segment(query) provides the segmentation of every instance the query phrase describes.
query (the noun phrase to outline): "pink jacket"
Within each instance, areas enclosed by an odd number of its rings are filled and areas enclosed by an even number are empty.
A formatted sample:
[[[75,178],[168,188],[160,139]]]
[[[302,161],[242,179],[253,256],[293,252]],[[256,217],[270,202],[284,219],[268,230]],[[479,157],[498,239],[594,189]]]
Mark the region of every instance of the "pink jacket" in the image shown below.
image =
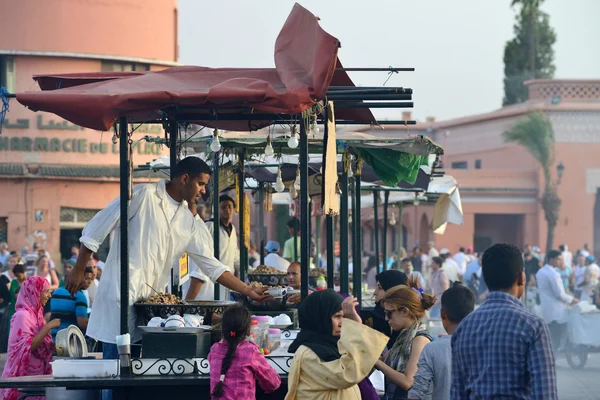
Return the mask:
[[[224,379],[224,395],[219,400],[255,400],[256,381],[266,393],[271,393],[278,389],[281,383],[281,379],[273,367],[271,367],[266,359],[260,352],[256,344],[245,340],[238,345],[230,367]],[[208,356],[210,367],[210,387],[212,392],[220,378],[222,361],[226,354],[228,347],[226,343],[219,342],[213,345]]]

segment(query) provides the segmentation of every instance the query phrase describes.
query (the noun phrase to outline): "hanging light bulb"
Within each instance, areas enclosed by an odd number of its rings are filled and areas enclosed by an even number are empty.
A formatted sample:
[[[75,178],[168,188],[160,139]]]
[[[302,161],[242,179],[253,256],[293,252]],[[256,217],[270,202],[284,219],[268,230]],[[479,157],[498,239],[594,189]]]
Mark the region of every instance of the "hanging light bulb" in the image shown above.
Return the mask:
[[[276,181],[274,187],[275,190],[279,193],[283,192],[285,190],[285,186],[282,180],[281,173],[281,169],[278,169]]]
[[[395,215],[395,212],[392,212],[391,218],[390,218],[389,223],[392,227],[393,226],[397,223]]]
[[[296,190],[299,191],[301,187],[300,176],[300,171],[301,170],[297,169],[296,178],[293,185]]]
[[[311,120],[310,131],[313,136],[315,136],[319,134],[319,128],[317,122],[317,116],[315,115],[314,114],[311,118]]]
[[[267,144],[265,148],[265,155],[269,157],[274,155],[274,150],[271,143],[271,138],[269,135],[267,138]]]
[[[292,199],[296,199],[298,196],[298,192],[295,186],[295,184],[292,184],[290,187],[290,188],[289,192]]]
[[[112,143],[115,144],[119,143],[118,142],[118,137],[116,133],[116,131],[113,135],[112,139]]]
[[[415,193],[415,197],[413,201],[413,205],[415,206],[419,206],[420,204],[420,200],[418,194],[419,193]]]
[[[287,143],[288,143],[289,148],[294,149],[298,147],[299,143],[297,131],[295,124],[291,129],[291,134],[290,138]]]
[[[213,138],[212,142],[210,146],[211,151],[216,153],[217,152],[221,150],[221,145],[219,139],[219,133],[218,129],[214,129],[213,134]]]

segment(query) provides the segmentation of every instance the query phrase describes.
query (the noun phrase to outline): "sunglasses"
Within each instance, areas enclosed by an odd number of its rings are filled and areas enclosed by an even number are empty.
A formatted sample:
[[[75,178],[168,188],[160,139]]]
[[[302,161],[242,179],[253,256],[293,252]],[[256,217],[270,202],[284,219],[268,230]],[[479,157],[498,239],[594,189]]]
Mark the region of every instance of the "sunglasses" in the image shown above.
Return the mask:
[[[394,310],[384,310],[385,315],[388,320],[390,320],[392,317],[393,313],[397,311],[401,311],[407,307],[401,307],[400,309]]]

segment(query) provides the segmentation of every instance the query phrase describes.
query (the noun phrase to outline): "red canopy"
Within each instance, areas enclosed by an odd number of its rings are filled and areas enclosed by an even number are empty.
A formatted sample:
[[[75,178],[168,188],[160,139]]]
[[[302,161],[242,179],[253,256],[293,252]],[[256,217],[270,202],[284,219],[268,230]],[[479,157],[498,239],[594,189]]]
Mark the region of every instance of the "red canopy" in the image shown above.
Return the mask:
[[[354,86],[345,72],[335,70],[338,65],[337,54],[340,42],[321,28],[315,16],[299,4],[295,4],[276,41],[275,48],[275,68],[212,68],[188,66],[171,68],[155,72],[133,72],[89,73],[34,76],[42,91],[16,94],[18,101],[34,111],[45,111],[54,113],[78,125],[97,130],[109,130],[118,117],[128,117],[129,122],[143,122],[160,118],[159,110],[175,110],[192,107],[194,111],[183,111],[190,120],[202,123],[202,114],[211,115],[215,112],[243,114],[251,112],[240,107],[250,107],[253,114],[297,114],[312,106],[316,101],[324,98],[332,80],[343,85]],[[251,126],[246,120],[226,121],[206,121],[206,125],[228,129],[247,130],[269,125],[272,121],[253,121]],[[346,110],[336,112],[339,118],[352,118],[366,123],[373,122],[374,118],[368,109]]]

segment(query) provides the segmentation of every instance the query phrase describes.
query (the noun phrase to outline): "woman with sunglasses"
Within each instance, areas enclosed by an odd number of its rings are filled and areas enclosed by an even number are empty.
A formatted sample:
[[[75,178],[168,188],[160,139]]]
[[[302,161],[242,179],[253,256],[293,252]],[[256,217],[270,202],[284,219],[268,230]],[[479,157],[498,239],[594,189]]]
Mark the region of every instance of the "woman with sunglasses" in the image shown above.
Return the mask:
[[[408,392],[412,385],[417,368],[418,360],[425,345],[431,342],[432,338],[427,332],[422,320],[426,313],[436,302],[436,297],[423,292],[418,280],[411,276],[407,285],[396,286],[386,291],[383,301],[386,319],[394,332],[398,332],[398,336],[389,350],[375,365],[385,376],[385,394],[382,400],[399,400],[408,398]]]

